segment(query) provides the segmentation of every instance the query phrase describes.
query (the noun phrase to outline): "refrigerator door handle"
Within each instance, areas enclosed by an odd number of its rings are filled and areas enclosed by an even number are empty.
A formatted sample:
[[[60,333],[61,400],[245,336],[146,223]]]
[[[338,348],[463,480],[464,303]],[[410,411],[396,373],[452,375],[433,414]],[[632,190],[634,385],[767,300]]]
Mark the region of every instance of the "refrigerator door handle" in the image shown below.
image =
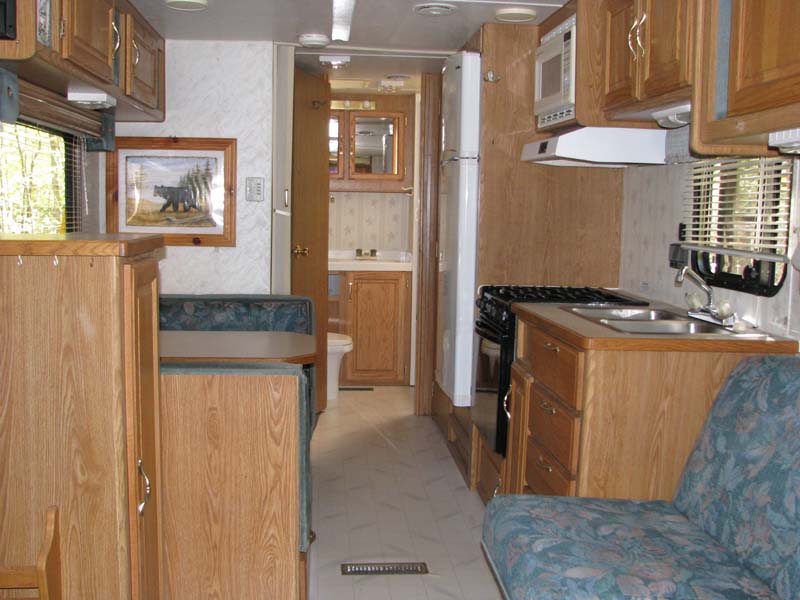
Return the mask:
[[[442,151],[441,163],[443,164],[459,160],[459,158],[457,150],[450,149],[446,149]]]

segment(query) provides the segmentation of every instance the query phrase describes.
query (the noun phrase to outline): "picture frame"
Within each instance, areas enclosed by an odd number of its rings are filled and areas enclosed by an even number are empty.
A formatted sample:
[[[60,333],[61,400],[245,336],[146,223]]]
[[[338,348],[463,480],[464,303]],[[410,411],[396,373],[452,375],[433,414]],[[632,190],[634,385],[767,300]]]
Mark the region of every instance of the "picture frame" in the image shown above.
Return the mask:
[[[108,232],[162,234],[166,245],[185,246],[235,246],[236,160],[236,140],[231,138],[180,138],[116,137],[114,152],[107,153],[106,168],[106,224]]]

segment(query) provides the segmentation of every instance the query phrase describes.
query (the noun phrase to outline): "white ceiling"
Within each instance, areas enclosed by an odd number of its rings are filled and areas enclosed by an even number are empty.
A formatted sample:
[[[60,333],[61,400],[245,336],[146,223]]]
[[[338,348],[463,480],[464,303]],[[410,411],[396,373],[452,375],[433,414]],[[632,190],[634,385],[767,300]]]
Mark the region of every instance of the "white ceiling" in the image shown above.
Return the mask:
[[[444,0],[457,8],[450,16],[427,17],[414,14],[412,6],[431,0],[356,0],[349,43],[334,42],[323,52],[327,54],[348,54],[353,57],[349,68],[331,72],[331,79],[365,79],[373,85],[388,73],[407,73],[415,77],[406,84],[406,89],[418,90],[419,72],[437,72],[441,67],[441,58],[461,47],[483,23],[494,21],[494,11],[500,7],[523,6],[534,9],[537,14],[536,23],[541,22],[567,0],[549,0],[513,2],[498,0]],[[295,44],[301,33],[321,33],[331,36],[332,0],[208,0],[208,9],[201,12],[181,12],[167,8],[163,0],[133,0],[136,6],[147,20],[167,39],[196,40],[267,40]],[[297,63],[313,70],[320,70],[318,52],[299,48]]]

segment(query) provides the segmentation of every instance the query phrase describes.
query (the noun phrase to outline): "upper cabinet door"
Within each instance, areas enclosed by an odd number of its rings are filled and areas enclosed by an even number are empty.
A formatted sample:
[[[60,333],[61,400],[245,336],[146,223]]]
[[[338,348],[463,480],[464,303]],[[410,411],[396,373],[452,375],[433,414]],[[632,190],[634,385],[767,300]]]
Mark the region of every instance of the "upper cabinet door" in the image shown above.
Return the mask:
[[[61,52],[63,57],[104,81],[114,82],[114,58],[121,42],[120,34],[114,23],[114,0],[62,0],[63,35]]]
[[[334,110],[330,113],[328,129],[328,150],[329,154],[328,167],[329,175],[331,179],[343,179],[345,169],[344,156],[345,151],[344,142],[345,119],[342,111]]]
[[[603,44],[602,53],[605,66],[603,88],[602,106],[606,109],[634,101],[637,96],[636,81],[636,68],[638,60],[638,50],[636,38],[638,19],[635,0],[601,0],[601,26],[603,30],[600,37]]]
[[[641,99],[655,97],[690,85],[691,60],[692,20],[689,13],[689,0],[641,0],[641,9],[639,13],[639,28],[634,34],[639,55],[641,84],[639,95]]]
[[[728,95],[728,116],[752,113],[798,102],[800,86],[800,38],[797,34],[797,27],[800,22],[800,2],[796,0],[737,0],[733,2],[730,38],[730,61]]]
[[[140,102],[151,108],[159,108],[161,102],[163,79],[164,40],[136,13],[125,15],[126,64],[125,73],[125,93]]]
[[[349,116],[350,124],[349,178],[354,179],[376,179],[399,180],[404,179],[403,167],[404,145],[403,113],[351,112]]]

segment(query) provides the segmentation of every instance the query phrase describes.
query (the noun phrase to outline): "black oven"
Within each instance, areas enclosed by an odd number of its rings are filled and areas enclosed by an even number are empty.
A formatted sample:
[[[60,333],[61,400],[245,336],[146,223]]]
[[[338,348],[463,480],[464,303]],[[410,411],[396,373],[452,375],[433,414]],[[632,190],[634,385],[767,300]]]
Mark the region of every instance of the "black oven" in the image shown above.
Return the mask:
[[[511,366],[514,359],[516,319],[511,306],[516,302],[544,302],[565,304],[602,305],[646,305],[646,302],[604,289],[548,286],[509,286],[487,285],[480,288],[476,304],[479,310],[474,330],[477,337],[474,382],[474,391],[471,418],[491,448],[505,457],[509,423],[508,402],[510,387]]]

